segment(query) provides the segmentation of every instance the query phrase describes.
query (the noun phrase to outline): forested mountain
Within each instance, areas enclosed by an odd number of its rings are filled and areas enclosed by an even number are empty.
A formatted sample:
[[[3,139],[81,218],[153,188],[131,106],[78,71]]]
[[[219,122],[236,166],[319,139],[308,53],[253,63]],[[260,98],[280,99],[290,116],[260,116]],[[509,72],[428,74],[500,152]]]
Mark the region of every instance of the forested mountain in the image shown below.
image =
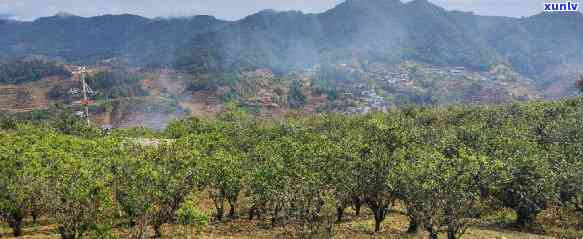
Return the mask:
[[[321,14],[307,14],[297,11],[280,12],[272,10],[265,10],[234,22],[221,21],[210,16],[168,19],[150,19],[133,15],[109,15],[87,18],[64,14],[38,19],[32,22],[0,21],[0,58],[17,58],[30,55],[41,55],[77,63],[91,63],[114,58],[135,65],[149,66],[154,65],[171,66],[191,72],[228,72],[268,67],[276,73],[284,73],[298,69],[305,69],[319,63],[336,64],[359,62],[399,63],[407,59],[439,66],[461,66],[476,70],[485,71],[498,64],[508,64],[519,73],[549,87],[560,88],[563,93],[567,81],[565,77],[581,70],[579,66],[583,59],[583,49],[579,44],[583,39],[583,15],[579,13],[543,13],[525,18],[493,17],[476,15],[470,12],[448,11],[426,0],[416,0],[405,3],[398,0],[348,0]]]
[[[144,64],[161,64],[176,63],[179,68],[193,70],[218,70],[263,67],[286,70],[322,62],[345,60],[356,56],[367,59],[387,61],[416,60],[441,65],[459,65],[483,69],[494,63],[503,62],[511,63],[519,72],[531,75],[539,74],[556,64],[574,61],[580,57],[583,49],[577,44],[583,40],[583,15],[579,13],[544,13],[526,18],[491,17],[474,15],[466,12],[448,11],[425,0],[417,0],[406,3],[396,0],[349,0],[322,14],[305,14],[295,11],[281,12],[266,10],[234,22],[225,22],[210,16],[198,16],[190,18],[162,19],[149,19],[133,15],[108,15],[86,18],[65,14],[42,18],[29,22],[3,21],[0,25],[0,49],[5,57],[35,54],[61,58],[71,61],[86,61],[122,57],[131,63]],[[180,55],[176,62],[177,48]]]
[[[42,55],[54,58],[60,58],[67,61],[88,63],[111,58],[120,58],[134,64],[171,64],[174,60],[174,56],[177,46],[181,46],[197,34],[214,30],[227,23],[210,16],[197,16],[189,18],[159,19],[150,19],[133,15],[109,15],[87,18],[66,14],[59,14],[51,17],[40,18],[32,22],[24,22],[8,21],[0,25],[0,50],[4,58],[32,55]]]
[[[406,3],[396,0],[349,0],[322,14],[303,14],[299,12],[286,12],[264,11],[233,23],[218,31],[197,36],[179,58],[178,67],[195,71],[204,70],[224,70],[243,68],[268,67],[285,70],[324,61],[348,62],[356,56],[362,59],[387,62],[407,60],[414,60],[439,65],[457,65],[485,70],[495,63],[509,63],[521,73],[534,77],[561,63],[568,63],[580,58],[582,49],[577,43],[583,42],[583,26],[576,24],[583,21],[583,15],[579,13],[544,13],[526,18],[491,17],[474,15],[466,12],[448,11],[425,0],[417,0]]]
[[[180,67],[197,69],[209,65],[211,69],[230,69],[234,67],[263,67],[268,66],[285,70],[302,65],[307,65],[323,61],[350,59],[355,56],[368,59],[397,62],[404,59],[415,59],[433,63],[465,65],[479,67],[495,62],[499,55],[478,38],[466,31],[455,18],[458,14],[448,12],[426,1],[416,1],[406,4],[396,0],[350,0],[324,13],[306,15],[299,12],[284,12],[264,11],[248,17],[217,32],[201,35],[192,41],[192,50],[178,61]]]

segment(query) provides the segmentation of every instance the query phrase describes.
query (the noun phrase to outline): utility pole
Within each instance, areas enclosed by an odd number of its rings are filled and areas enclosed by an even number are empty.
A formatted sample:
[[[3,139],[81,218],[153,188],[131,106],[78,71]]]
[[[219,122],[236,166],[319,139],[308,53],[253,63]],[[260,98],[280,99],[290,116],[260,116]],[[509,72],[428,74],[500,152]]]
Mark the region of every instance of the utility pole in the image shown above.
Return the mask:
[[[82,87],[82,95],[83,97],[82,104],[84,107],[84,116],[86,119],[86,121],[89,128],[91,125],[89,114],[89,101],[87,93],[89,87],[86,83],[86,73],[87,71],[85,66],[82,66],[80,70],[80,75]]]

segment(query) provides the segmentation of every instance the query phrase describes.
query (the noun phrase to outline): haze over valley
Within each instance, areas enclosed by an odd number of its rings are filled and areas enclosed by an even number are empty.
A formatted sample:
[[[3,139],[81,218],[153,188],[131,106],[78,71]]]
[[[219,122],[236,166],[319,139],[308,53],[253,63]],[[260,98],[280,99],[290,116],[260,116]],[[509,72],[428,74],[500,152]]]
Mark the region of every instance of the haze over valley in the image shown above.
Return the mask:
[[[90,67],[93,75],[98,74],[122,78],[107,80],[129,88],[113,94],[114,86],[96,82],[95,120],[104,125],[124,126],[145,124],[159,129],[172,119],[186,115],[212,116],[221,111],[224,104],[234,102],[260,115],[277,117],[291,111],[310,113],[323,112],[363,113],[413,105],[447,105],[465,103],[491,103],[562,98],[576,95],[573,83],[582,69],[583,55],[580,43],[583,39],[583,15],[579,13],[541,13],[522,18],[481,16],[468,12],[447,10],[426,0],[402,2],[398,0],[349,0],[321,13],[265,10],[237,20],[223,20],[207,15],[171,18],[149,18],[127,14],[84,17],[63,13],[30,21],[0,20],[0,56],[4,69],[4,82],[0,81],[0,111],[19,112],[49,109],[55,102],[70,105],[76,101],[58,82],[65,81],[74,89],[76,78],[68,74],[55,74],[51,71],[40,74],[28,74],[11,68],[17,62],[45,63],[70,71],[81,65]],[[123,109],[126,101],[142,101],[145,108]],[[146,107],[160,109],[159,104],[164,104],[163,112],[152,112],[156,117],[147,117]],[[159,123],[150,124],[139,119],[160,119]],[[129,80],[122,74],[132,74]]]

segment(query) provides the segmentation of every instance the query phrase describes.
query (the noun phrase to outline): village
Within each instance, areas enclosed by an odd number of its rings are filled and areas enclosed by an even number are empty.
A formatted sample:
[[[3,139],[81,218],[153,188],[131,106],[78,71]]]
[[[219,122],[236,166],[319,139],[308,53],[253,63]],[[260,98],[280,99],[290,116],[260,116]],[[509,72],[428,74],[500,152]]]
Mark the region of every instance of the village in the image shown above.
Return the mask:
[[[306,101],[300,111],[307,114],[322,112],[334,112],[350,114],[365,114],[371,112],[385,112],[392,108],[410,104],[444,104],[494,102],[502,102],[512,100],[524,100],[537,98],[533,84],[505,65],[494,66],[488,70],[477,70],[459,66],[434,66],[411,61],[404,61],[396,65],[373,63],[365,64],[343,63],[322,65],[318,64],[308,68],[291,72],[286,75],[276,75],[269,69],[257,69],[238,73],[237,85],[218,90],[212,99],[223,98],[227,91],[233,91],[238,96],[237,101],[243,106],[256,109],[261,114],[278,114],[286,111],[291,82],[296,81],[302,85],[302,93],[306,96]],[[326,82],[325,86],[321,86],[322,82]],[[467,92],[460,96],[459,92]]]
[[[365,114],[371,112],[386,112],[390,109],[410,104],[429,105],[464,103],[497,102],[532,99],[537,97],[529,82],[506,66],[496,66],[488,70],[480,71],[459,66],[442,67],[410,61],[404,61],[399,64],[393,65],[378,63],[356,63],[318,64],[308,68],[291,72],[284,75],[277,75],[267,68],[244,71],[233,74],[231,83],[217,83],[216,76],[209,76],[206,80],[219,86],[211,90],[198,90],[189,88],[193,82],[202,80],[185,73],[170,69],[154,69],[124,68],[123,71],[140,77],[135,86],[147,92],[146,96],[121,98],[110,102],[98,99],[98,105],[111,105],[115,108],[127,108],[122,115],[120,109],[111,112],[103,110],[92,114],[93,120],[109,128],[126,127],[141,125],[152,128],[160,129],[177,115],[213,116],[219,113],[226,102],[233,101],[259,115],[266,116],[284,115],[291,109],[307,114],[313,114],[323,112],[333,112],[349,114]],[[37,109],[45,109],[56,102],[67,103],[67,99],[78,117],[84,116],[79,98],[82,96],[77,75],[69,79],[63,78],[47,79],[21,86],[0,86],[0,108],[7,110],[31,111]],[[300,108],[290,107],[289,97],[293,82],[298,82],[305,99]],[[88,74],[93,75],[99,72],[117,71],[117,67],[104,63],[87,69]],[[148,109],[160,105],[167,105],[178,110],[166,118],[167,110],[159,111]],[[74,72],[77,66],[67,65],[68,70]],[[30,92],[31,85],[35,89],[46,89],[38,92]],[[95,92],[90,91],[89,98],[95,98]],[[469,92],[462,95],[458,92]],[[93,107],[92,111],[101,107]]]
[[[464,103],[501,102],[511,100],[524,100],[537,98],[534,87],[530,80],[522,77],[507,66],[501,65],[494,66],[488,70],[475,70],[460,66],[450,66],[444,67],[429,65],[411,61],[405,61],[397,65],[375,64],[369,64],[365,66],[352,64],[337,64],[333,66],[340,72],[347,72],[358,76],[355,81],[341,84],[340,99],[350,102],[344,111],[349,114],[363,114],[376,111],[385,112],[392,107],[398,107],[397,101],[415,94],[433,94],[425,97],[443,98],[445,102],[431,102],[434,103]],[[451,89],[469,88],[469,94],[459,96],[455,95],[456,91]],[[318,66],[307,72],[316,72],[321,68]],[[422,104],[425,102],[410,102],[413,103]]]

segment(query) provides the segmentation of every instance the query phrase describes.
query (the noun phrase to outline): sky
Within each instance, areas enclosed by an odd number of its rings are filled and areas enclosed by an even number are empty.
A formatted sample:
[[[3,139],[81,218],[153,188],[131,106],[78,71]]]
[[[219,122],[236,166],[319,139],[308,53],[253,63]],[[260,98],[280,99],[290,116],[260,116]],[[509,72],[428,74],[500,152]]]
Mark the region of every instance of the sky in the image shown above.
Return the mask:
[[[300,10],[307,13],[315,13],[322,12],[335,6],[344,0],[161,0],[37,0],[0,0],[0,18],[12,18],[18,20],[32,20],[39,17],[54,15],[61,12],[65,12],[81,16],[93,16],[107,14],[116,14],[127,13],[140,15],[148,17],[164,17],[202,15],[213,15],[219,18],[229,20],[236,20],[265,9],[286,10]],[[447,9],[469,11],[482,15],[508,16],[517,17],[533,15],[543,10],[543,0],[430,0],[430,1]]]

